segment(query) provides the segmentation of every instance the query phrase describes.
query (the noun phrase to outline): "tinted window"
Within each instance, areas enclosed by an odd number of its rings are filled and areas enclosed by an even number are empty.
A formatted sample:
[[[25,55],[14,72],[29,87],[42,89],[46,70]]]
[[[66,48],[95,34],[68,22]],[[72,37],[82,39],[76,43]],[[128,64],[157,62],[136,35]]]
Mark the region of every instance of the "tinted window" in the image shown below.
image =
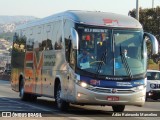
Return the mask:
[[[147,72],[147,80],[160,80],[160,73],[158,72]]]

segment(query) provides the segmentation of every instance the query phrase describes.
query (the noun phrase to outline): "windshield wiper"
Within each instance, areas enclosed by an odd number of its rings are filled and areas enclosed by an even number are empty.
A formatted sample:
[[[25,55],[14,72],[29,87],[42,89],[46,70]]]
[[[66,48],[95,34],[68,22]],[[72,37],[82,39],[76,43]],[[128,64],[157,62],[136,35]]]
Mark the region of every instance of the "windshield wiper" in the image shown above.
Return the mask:
[[[120,47],[120,54],[122,62],[124,65],[126,72],[132,80],[133,76],[131,70],[129,66],[126,58],[123,52],[122,51],[121,44]]]
[[[98,65],[97,73],[96,78],[98,78],[101,68],[104,63],[104,61],[107,55],[107,49],[105,49],[105,51],[102,55],[101,60],[100,58],[101,61]]]

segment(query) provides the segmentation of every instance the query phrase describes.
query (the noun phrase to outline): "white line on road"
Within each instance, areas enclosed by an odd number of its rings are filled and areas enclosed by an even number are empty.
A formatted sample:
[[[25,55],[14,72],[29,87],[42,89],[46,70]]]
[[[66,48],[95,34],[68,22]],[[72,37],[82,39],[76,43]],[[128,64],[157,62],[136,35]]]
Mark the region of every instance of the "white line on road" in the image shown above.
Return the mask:
[[[43,108],[31,105],[24,103],[23,103],[16,101],[10,99],[4,98],[6,96],[1,96],[0,94],[1,99],[5,100],[19,104],[25,105],[30,107],[34,108],[47,112],[58,112],[58,110],[48,109]],[[3,97],[3,98],[2,99],[2,97]]]

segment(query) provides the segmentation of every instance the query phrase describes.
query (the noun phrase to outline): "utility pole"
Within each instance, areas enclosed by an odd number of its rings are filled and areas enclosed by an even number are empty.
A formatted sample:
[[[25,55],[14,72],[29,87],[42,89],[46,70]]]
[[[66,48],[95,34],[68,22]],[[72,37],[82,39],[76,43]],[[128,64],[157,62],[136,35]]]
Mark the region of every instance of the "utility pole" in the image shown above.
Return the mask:
[[[139,22],[139,0],[136,0],[136,18]]]
[[[152,0],[152,8],[154,8],[154,0]]]

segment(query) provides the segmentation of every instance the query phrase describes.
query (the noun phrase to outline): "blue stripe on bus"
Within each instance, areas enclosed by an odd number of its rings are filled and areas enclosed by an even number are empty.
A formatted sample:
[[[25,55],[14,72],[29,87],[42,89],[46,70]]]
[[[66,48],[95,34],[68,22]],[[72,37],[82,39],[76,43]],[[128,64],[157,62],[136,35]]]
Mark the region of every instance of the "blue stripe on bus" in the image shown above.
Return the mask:
[[[144,85],[145,83],[144,79],[137,80],[135,79],[136,80],[123,81],[109,80],[100,80],[94,79],[87,77],[81,76],[80,79],[82,81],[86,82],[86,83],[91,85],[94,86],[100,87],[113,88],[122,88],[124,89],[136,87],[140,85]]]

